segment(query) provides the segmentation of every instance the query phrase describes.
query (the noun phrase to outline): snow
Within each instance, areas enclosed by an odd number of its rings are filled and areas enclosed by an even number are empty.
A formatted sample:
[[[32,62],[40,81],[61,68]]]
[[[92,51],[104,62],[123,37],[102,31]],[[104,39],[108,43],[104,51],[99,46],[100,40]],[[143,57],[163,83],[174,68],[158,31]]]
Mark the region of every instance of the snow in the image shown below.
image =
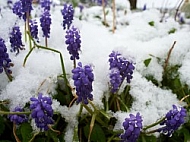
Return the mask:
[[[122,121],[131,113],[140,112],[143,118],[143,124],[148,125],[160,118],[169,110],[171,109],[173,104],[183,105],[185,104],[180,104],[175,94],[172,93],[171,90],[164,90],[147,81],[144,76],[147,75],[152,75],[156,79],[161,82],[163,69],[161,65],[157,62],[156,57],[163,59],[165,59],[169,50],[174,42],[176,40],[176,44],[172,52],[169,62],[171,64],[181,64],[180,73],[180,77],[182,81],[190,86],[190,61],[190,44],[189,40],[190,34],[190,29],[189,25],[181,25],[177,22],[175,22],[172,16],[165,17],[162,23],[160,21],[162,15],[159,10],[155,9],[164,5],[173,8],[179,1],[175,0],[161,1],[160,2],[152,0],[138,0],[138,7],[142,7],[146,3],[150,9],[138,12],[129,12],[126,14],[122,11],[118,11],[117,16],[117,28],[114,34],[111,31],[111,27],[103,27],[99,19],[93,17],[98,15],[98,16],[102,17],[102,7],[92,7],[84,10],[82,19],[87,19],[81,21],[76,18],[82,13],[75,13],[74,26],[80,29],[82,43],[80,56],[80,60],[84,65],[88,64],[92,65],[95,78],[93,85],[93,94],[94,98],[93,103],[100,108],[104,107],[101,101],[105,92],[108,92],[109,70],[108,56],[113,50],[118,51],[125,57],[129,58],[135,62],[135,66],[134,77],[131,82],[131,88],[130,92],[134,100],[130,112],[117,112],[114,114],[118,119],[115,129],[122,129]],[[25,43],[25,50],[21,51],[17,56],[13,53],[9,53],[14,65],[12,69],[14,79],[12,82],[8,82],[5,74],[0,74],[0,91],[0,100],[11,99],[10,108],[13,108],[18,105],[23,106],[29,101],[30,97],[37,96],[35,95],[39,92],[45,93],[50,92],[54,95],[57,80],[56,77],[62,73],[59,54],[39,49],[34,49],[27,61],[25,67],[23,67],[23,62],[25,57],[29,50],[28,43]],[[63,54],[66,71],[68,74],[68,78],[72,76],[71,71],[73,67],[72,63],[69,59],[70,57],[66,48],[64,41],[65,32],[61,26],[62,18],[60,11],[61,7],[57,7],[52,10],[52,22],[50,39],[48,39],[48,46],[57,50]],[[79,106],[73,105],[70,109],[65,106],[60,106],[59,102],[53,99],[53,109],[61,114],[66,120],[70,124],[67,128],[67,133],[65,139],[68,141],[72,140],[74,126],[78,124],[76,116],[78,112]],[[4,16],[10,18],[0,18],[0,32],[1,37],[5,39],[6,41],[7,48],[10,48],[8,37],[9,28],[14,25],[17,17],[9,11],[4,11],[2,8],[1,12]],[[148,58],[152,59],[148,68],[144,65],[143,61]],[[111,26],[112,14],[111,9],[108,8],[109,12],[108,16],[108,20]],[[40,32],[40,44],[44,45],[44,40],[42,37],[42,32]],[[173,28],[177,29],[174,34],[167,34]],[[147,23],[153,21],[155,22],[153,27]],[[23,23],[19,22],[23,31],[24,29]],[[121,4],[119,0],[117,0],[117,5]],[[71,85],[73,85],[71,78],[69,78]],[[77,7],[75,11],[79,11]],[[128,5],[127,1],[125,4]]]

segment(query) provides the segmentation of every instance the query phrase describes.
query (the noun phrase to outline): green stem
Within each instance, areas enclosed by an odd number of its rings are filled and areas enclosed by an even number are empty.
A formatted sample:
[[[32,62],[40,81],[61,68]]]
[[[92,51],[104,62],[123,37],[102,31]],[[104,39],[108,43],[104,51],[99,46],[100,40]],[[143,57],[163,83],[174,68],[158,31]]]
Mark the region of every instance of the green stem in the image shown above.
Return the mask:
[[[76,67],[76,59],[73,60],[73,66],[75,70]]]
[[[93,101],[89,101],[89,102],[94,109],[94,111],[98,111],[97,110],[96,106],[91,102]]]
[[[32,52],[35,47],[31,48],[31,49],[28,53],[24,59],[23,66],[24,68],[26,63],[26,62],[29,56]]]
[[[30,14],[28,10],[26,13],[26,24],[27,28],[26,29],[28,34],[29,32],[28,36],[30,33],[30,27],[29,23],[30,19]],[[29,39],[29,48],[31,51],[32,46],[31,39]]]
[[[25,42],[27,42],[27,33],[26,28],[27,30],[26,26],[27,28],[27,23],[25,21],[25,28],[24,26],[25,36]]]
[[[60,51],[50,48],[45,47],[37,44],[33,38],[31,37],[30,32],[27,32],[28,35],[31,41],[32,39],[34,46],[29,52],[25,58],[24,61],[23,66],[25,66],[26,61],[29,56],[34,48],[35,47],[47,50],[55,52],[59,54],[60,54],[60,58],[62,70],[64,79],[66,85],[70,84],[69,83],[66,76],[66,73],[63,60],[63,57]],[[66,89],[66,91],[69,95],[69,91],[67,86]]]
[[[143,134],[142,136],[142,142],[146,142],[146,140]]]
[[[40,133],[38,132],[34,134],[32,138],[31,138],[29,142],[34,142],[32,141],[36,138],[35,137]]]
[[[22,114],[31,114],[31,112],[10,112],[4,111],[0,111],[0,114],[4,115],[17,114],[17,115]]]
[[[90,129],[88,137],[88,142],[90,142],[90,138],[94,125],[96,119],[97,113],[96,111],[95,111],[92,116],[90,125]]]
[[[46,36],[45,39],[45,47],[48,48],[48,41]]]
[[[86,105],[81,103],[82,106],[92,115],[93,115],[93,111]]]
[[[128,113],[130,111],[129,108],[128,108],[120,97],[117,97],[118,101],[119,100],[126,110]]]
[[[93,112],[94,113],[87,105],[83,104],[82,104],[89,113],[93,116]],[[99,122],[102,126],[107,127],[107,125],[105,125],[105,123],[98,117],[96,117],[97,122]],[[97,113],[97,112],[98,111],[94,112]]]
[[[159,124],[163,121],[164,121],[166,117],[163,118],[156,122],[150,125],[145,127],[146,128],[143,128],[144,131],[155,126]]]
[[[123,130],[117,130],[119,131],[114,131],[114,135],[113,133],[112,137],[109,138],[107,142],[111,142],[115,140],[116,141],[120,141],[121,139],[117,136],[124,132]]]
[[[79,111],[78,116],[82,116],[81,115],[83,109],[83,106],[84,105],[80,104],[80,108]]]
[[[110,120],[111,116],[110,116],[105,112],[102,110],[100,110],[100,113],[104,116],[109,120]]]

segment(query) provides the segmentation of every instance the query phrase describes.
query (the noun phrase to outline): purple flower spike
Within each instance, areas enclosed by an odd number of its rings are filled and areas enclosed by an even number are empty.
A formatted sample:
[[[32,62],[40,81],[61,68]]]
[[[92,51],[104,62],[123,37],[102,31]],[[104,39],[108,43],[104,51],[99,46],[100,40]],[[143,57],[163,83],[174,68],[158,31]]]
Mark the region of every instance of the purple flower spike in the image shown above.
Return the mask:
[[[11,33],[10,34],[10,41],[12,50],[11,48],[12,53],[13,52],[16,52],[17,55],[21,49],[22,51],[24,49],[23,46],[24,46],[22,42],[22,35],[20,31],[20,28],[18,26],[14,26],[12,29]]]
[[[65,42],[68,46],[67,45],[67,49],[71,55],[70,59],[72,60],[79,59],[79,54],[78,52],[80,51],[81,43],[80,36],[79,32],[77,28],[72,27],[72,28],[66,31],[66,37],[65,35],[66,40]]]
[[[7,49],[5,43],[5,42],[1,37],[0,40],[0,75],[3,71],[4,69],[6,73],[11,74],[12,72],[10,69],[11,65],[12,67],[11,58],[10,60],[9,56],[7,52]]]
[[[69,29],[72,23],[74,15],[74,10],[72,5],[70,5],[64,4],[64,6],[62,10],[61,11],[63,18],[63,29],[65,30],[67,26],[67,29]]]
[[[33,10],[32,5],[32,0],[20,0],[16,2],[15,2],[12,9],[13,10],[13,14],[14,13],[20,18],[24,18],[22,19],[26,20],[26,14],[28,11],[30,15],[32,8]]]
[[[50,36],[50,26],[52,22],[51,21],[50,15],[51,16],[48,10],[47,10],[41,15],[40,22],[41,22],[40,26],[42,27],[43,35],[44,37],[49,38]]]
[[[51,104],[52,106],[52,101],[50,97],[45,97],[41,96],[44,94],[40,93],[39,92],[38,98],[35,98],[33,97],[30,99],[32,103],[30,104],[30,108],[32,111],[31,116],[34,120],[35,119],[36,126],[42,130],[46,130],[45,131],[49,129],[48,126],[49,124],[53,124],[53,122],[54,122],[52,118],[53,116],[53,110]]]
[[[22,18],[24,14],[23,13],[22,9],[22,5],[21,1],[18,1],[14,3],[12,10],[14,14],[15,14],[20,18]]]
[[[120,75],[120,71],[117,69],[112,69],[110,75],[110,81],[112,88],[111,87],[111,92],[113,92],[113,93],[117,91],[122,81]]]
[[[24,13],[29,12],[30,13],[33,8],[32,7],[32,1],[34,0],[19,0],[21,1],[22,9],[23,14]]]
[[[50,7],[52,2],[49,0],[40,0],[41,7],[45,9],[43,10],[50,10]]]
[[[173,105],[173,109],[168,112],[165,117],[167,118],[161,123],[159,124],[162,125],[166,125],[163,127],[158,129],[158,132],[160,132],[170,137],[171,137],[173,132],[178,129],[181,125],[185,123],[185,118],[187,115],[186,109],[185,109],[182,107],[178,107],[175,105]]]
[[[130,114],[130,118],[126,118],[124,122],[123,121],[124,133],[120,135],[120,137],[122,140],[122,142],[136,142],[140,134],[140,132],[142,128],[142,121],[143,121],[141,116],[140,115],[139,111],[136,115],[136,116],[132,114]]]
[[[96,3],[100,6],[102,5],[102,0],[91,0]],[[108,0],[104,0],[105,6],[106,6],[108,2],[106,1]]]
[[[11,122],[13,122],[18,125],[22,123],[29,121],[28,120],[27,116],[24,114],[12,114],[7,117],[9,118]],[[23,109],[19,107],[14,107],[16,108],[12,111],[15,112],[23,112]]]
[[[112,87],[112,92],[114,93],[120,88],[116,88],[117,85],[119,87],[124,80],[125,78],[128,84],[131,80],[133,76],[132,76],[134,68],[135,70],[134,64],[126,59],[127,58],[122,57],[120,53],[114,51],[109,55],[110,71],[111,69],[110,79]],[[116,70],[116,69],[120,72],[118,73],[117,74],[117,80],[122,80],[120,81],[113,81],[113,75],[112,75],[114,71],[111,70]],[[120,83],[120,84],[117,83],[121,82]]]
[[[92,83],[94,80],[94,75],[93,75],[91,66],[87,65],[83,67],[82,68],[82,64],[83,63],[79,62],[77,67],[76,68],[72,70],[73,76],[74,84],[76,87],[76,93],[78,97],[76,103],[77,101],[77,104],[81,102],[85,104],[88,104],[88,100],[93,100],[93,96],[91,92],[93,91],[92,87]]]
[[[36,20],[30,20],[30,24],[29,22],[30,26],[30,32],[32,37],[38,41],[36,42],[39,42],[38,33],[38,25]]]

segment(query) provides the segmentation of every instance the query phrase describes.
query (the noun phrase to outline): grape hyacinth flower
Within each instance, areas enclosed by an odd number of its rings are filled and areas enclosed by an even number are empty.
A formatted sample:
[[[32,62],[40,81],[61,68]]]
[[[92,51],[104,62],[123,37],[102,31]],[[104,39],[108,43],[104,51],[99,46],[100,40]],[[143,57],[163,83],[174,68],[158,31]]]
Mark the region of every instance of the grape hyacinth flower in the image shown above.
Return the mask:
[[[62,10],[61,11],[63,18],[63,27],[64,31],[66,28],[69,29],[72,23],[74,15],[74,10],[72,5],[70,5],[64,4],[64,6]]]
[[[12,9],[13,13],[17,15],[19,18],[23,17],[24,14],[22,10],[22,5],[21,1],[16,1],[18,2],[15,2]]]
[[[113,92],[113,93],[117,91],[122,81],[120,75],[120,73],[118,69],[112,69],[110,75],[110,81],[112,88],[111,87],[111,92]]]
[[[37,40],[37,42],[39,42],[38,33],[38,25],[36,20],[30,20],[30,24],[29,22],[30,26],[30,33],[33,38]]]
[[[24,114],[11,114],[7,117],[9,118],[11,122],[13,122],[18,125],[22,123],[29,121],[28,120],[27,116]],[[15,112],[23,112],[23,109],[19,107],[14,107],[16,108],[12,111]]]
[[[12,74],[12,70],[11,72],[10,68],[12,66],[14,65],[11,63],[11,58],[10,60],[9,56],[7,52],[7,49],[5,43],[5,42],[1,37],[0,40],[0,75],[3,71],[4,69],[7,74]]]
[[[102,0],[93,0],[93,2],[97,3],[100,7],[102,4]],[[104,0],[104,5],[107,5],[107,0]]]
[[[147,5],[145,3],[142,9],[143,11],[147,10]]]
[[[45,97],[47,96],[43,97],[42,95],[44,94],[40,93],[39,92],[38,98],[33,98],[35,97],[30,98],[31,102],[30,107],[31,111],[32,109],[31,116],[34,120],[35,119],[36,126],[42,130],[48,130],[48,126],[49,124],[53,124],[53,118],[52,120],[53,114],[53,110],[51,104],[52,106],[52,101],[50,97]]]
[[[22,19],[26,20],[26,13],[28,12],[30,15],[32,8],[33,10],[32,5],[32,0],[18,0],[20,1],[16,1],[14,4],[12,9],[14,14],[15,14],[20,18],[24,18]]]
[[[168,112],[165,117],[165,120],[159,124],[162,125],[166,125],[163,127],[158,129],[158,132],[160,132],[170,137],[174,131],[178,129],[181,125],[185,123],[185,118],[187,115],[186,109],[185,109],[182,107],[178,107],[175,105],[173,105],[173,109]]]
[[[49,38],[50,36],[50,26],[52,22],[51,21],[51,17],[49,16],[51,16],[48,10],[44,11],[45,12],[41,15],[40,22],[41,22],[40,26],[42,27],[43,35],[44,37]]]
[[[44,8],[44,12],[46,10],[50,10],[51,2],[50,0],[40,0],[41,7]]]
[[[13,1],[11,0],[7,0],[7,6],[10,8],[12,8],[13,5]]]
[[[28,13],[26,12],[30,13],[33,8],[32,7],[32,1],[34,0],[20,0],[21,2],[22,8],[22,12],[24,13]]]
[[[126,118],[124,122],[123,121],[124,133],[120,135],[120,137],[122,140],[122,142],[136,142],[140,134],[140,132],[142,128],[142,121],[143,121],[141,116],[140,115],[139,111],[136,115],[136,116],[132,114],[128,115],[130,116],[130,118]]]
[[[65,35],[66,40],[65,42],[68,46],[67,45],[67,49],[71,55],[70,59],[73,60],[79,59],[79,54],[78,52],[80,51],[81,43],[80,36],[79,32],[77,28],[72,27],[72,28],[66,31],[66,37]]]
[[[22,42],[22,33],[20,32],[20,28],[18,26],[14,26],[12,29],[11,33],[10,31],[10,35],[9,39],[10,37],[11,49],[12,47],[11,51],[14,52],[18,52],[16,54],[20,53],[19,52],[19,50],[23,50],[24,49],[23,46],[24,46]]]
[[[72,70],[73,75],[72,79],[74,80],[74,84],[76,87],[76,93],[78,97],[76,101],[77,104],[81,102],[85,104],[88,104],[88,100],[91,100],[92,102],[93,98],[92,91],[93,91],[92,87],[92,83],[94,80],[94,76],[92,72],[93,71],[91,67],[92,66],[86,65],[83,67],[82,68],[82,64],[83,63],[79,62],[77,67],[76,68]]]
[[[121,54],[117,52],[113,51],[112,52],[109,56],[109,58],[110,68],[108,69],[113,70],[118,69],[120,73],[121,83],[123,82],[126,77],[127,83],[130,83],[131,80],[133,76],[132,77],[133,71],[135,68],[133,62],[131,62],[125,58],[121,56]],[[113,90],[112,88],[112,92],[114,93],[118,88],[116,90],[115,86]],[[113,81],[111,84],[113,87],[114,85],[114,83]],[[109,79],[113,80],[111,78]],[[110,76],[111,77],[112,75],[110,75]],[[117,86],[119,85],[115,85],[116,86]],[[111,74],[112,72],[113,72],[112,70]],[[117,81],[116,83],[118,83]]]

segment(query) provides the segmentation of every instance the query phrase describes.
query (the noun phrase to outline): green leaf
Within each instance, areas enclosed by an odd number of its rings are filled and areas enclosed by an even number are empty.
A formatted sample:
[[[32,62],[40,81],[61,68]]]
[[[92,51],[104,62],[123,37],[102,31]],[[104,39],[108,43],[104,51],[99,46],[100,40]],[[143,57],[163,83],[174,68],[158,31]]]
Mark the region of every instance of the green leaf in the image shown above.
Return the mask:
[[[149,59],[144,60],[144,63],[147,68],[150,62],[151,62],[151,58],[147,58]]]
[[[150,21],[148,24],[151,26],[154,26],[154,21]]]
[[[58,134],[59,142],[65,142],[64,137],[64,133],[59,135]]]
[[[0,116],[0,137],[1,135],[4,131],[5,127],[4,120],[2,116]]]
[[[33,142],[46,142],[46,139],[44,138],[35,138],[35,141]]]
[[[58,142],[59,141],[57,135],[58,134],[50,130],[48,130],[48,134],[49,136],[53,141],[54,142]]]
[[[177,29],[173,28],[169,31],[168,30],[168,34],[171,34],[176,32],[176,30]]]
[[[185,128],[180,128],[182,129],[178,130],[178,134],[183,134],[184,138],[184,142],[188,142],[190,139],[190,135],[189,130]]]
[[[22,125],[21,123],[20,130],[22,137],[22,142],[27,142],[31,140],[29,139],[31,139],[33,135],[32,134],[32,130],[33,132],[31,125],[28,123],[23,123]]]
[[[90,140],[93,142],[93,141],[95,142],[99,141],[97,142],[105,142],[106,140],[106,138],[104,132],[101,127],[97,124],[96,125],[95,123],[92,131]],[[90,125],[86,125],[84,128],[84,133],[86,138],[88,138],[88,136],[90,129]]]
[[[157,141],[156,137],[152,135],[150,136],[146,135],[142,135],[141,138],[140,136],[138,142],[157,142]]]
[[[105,14],[106,15],[110,14],[109,13],[109,10],[107,10]]]
[[[100,19],[102,18],[98,15],[95,15],[94,18]]]
[[[73,141],[79,141],[78,134],[78,127],[76,126],[74,130]]]

